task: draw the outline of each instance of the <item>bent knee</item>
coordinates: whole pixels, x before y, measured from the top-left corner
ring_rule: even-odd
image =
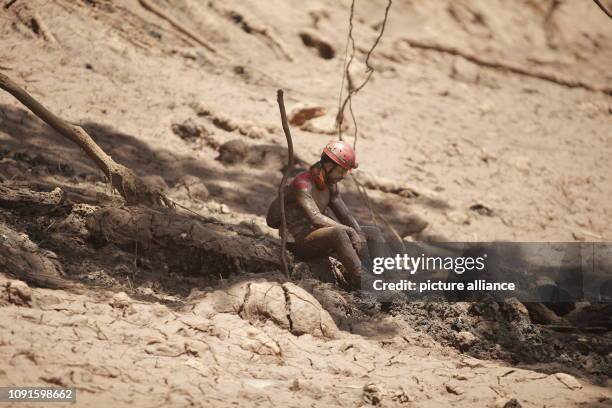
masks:
[[[331,234],[334,238],[336,240],[340,241],[349,239],[348,235],[345,229],[341,227],[337,226],[333,227],[331,227]]]
[[[341,227],[330,227],[331,234],[335,236],[336,238],[347,235],[345,229]]]

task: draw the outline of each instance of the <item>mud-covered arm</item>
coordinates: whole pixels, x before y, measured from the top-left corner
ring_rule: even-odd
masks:
[[[303,210],[306,216],[314,227],[343,226],[331,218],[321,213],[316,203],[308,191],[302,190],[294,190],[293,193],[295,201],[299,207]]]
[[[342,198],[338,190],[337,186],[331,190],[330,206],[334,213],[341,223],[352,228],[357,232],[361,233],[362,231],[357,221],[351,213],[348,207]]]

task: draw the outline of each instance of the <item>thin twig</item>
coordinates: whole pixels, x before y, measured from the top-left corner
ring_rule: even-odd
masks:
[[[370,57],[383,36],[387,21],[390,8],[392,4],[392,0],[388,0],[387,6],[386,6],[383,20],[380,31],[372,46],[367,52],[365,61],[366,69],[366,77],[359,86],[355,87],[351,83],[349,75],[349,69],[353,59],[354,59],[355,49],[354,39],[352,35],[353,21],[353,14],[354,0],[351,6],[351,13],[349,23],[349,32],[348,36],[351,43],[352,49],[351,56],[345,68],[345,75],[349,80],[349,88],[348,93],[341,106],[336,117],[336,122],[338,129],[339,140],[342,140],[341,126],[344,118],[344,111],[352,96],[359,92],[369,81],[374,71],[374,67],[370,65]],[[357,139],[357,130],[355,127],[354,138]],[[351,113],[354,124],[356,121],[351,109]],[[356,146],[356,139],[353,144]]]
[[[342,112],[342,98],[345,80],[348,75],[348,67],[347,63],[348,51],[349,44],[353,38],[352,35],[354,10],[355,0],[352,0],[350,9],[349,22],[349,29],[346,42],[345,49],[345,53],[343,65],[343,70],[341,83],[338,101],[338,110],[336,118],[336,122],[338,135],[339,140],[342,140],[341,126],[340,125],[343,120],[339,118]],[[352,60],[354,56],[354,48],[350,58],[349,65]],[[350,91],[351,82],[349,76],[349,89]],[[353,42],[353,48],[354,46],[354,40]]]
[[[139,3],[146,9],[150,11],[166,21],[179,31],[186,35],[190,38],[210,51],[214,53],[218,53],[216,49],[211,46],[203,39],[199,35],[187,28],[165,12],[156,6],[151,3],[147,0],[139,0]]]
[[[365,202],[369,210],[371,219],[374,225],[378,227],[378,225],[374,211],[364,186],[357,180],[356,176],[352,173],[351,172],[351,176],[355,184],[359,194],[363,202]]]
[[[598,0],[593,0],[596,4],[608,17],[612,19],[612,13],[604,7],[602,3]]]
[[[344,111],[348,103],[349,110],[354,128],[353,148],[355,151],[358,137],[358,124],[352,106],[352,97],[368,83],[374,71],[374,67],[370,66],[370,58],[374,50],[380,41],[384,32],[388,18],[389,11],[393,0],[389,0],[385,9],[384,17],[379,34],[366,55],[365,63],[366,67],[366,79],[356,88],[350,74],[350,67],[354,59],[356,49],[353,34],[353,24],[355,0],[352,0],[350,8],[349,21],[349,27],[345,49],[345,55],[342,80],[340,89],[338,105],[338,112],[336,118],[336,123],[339,140],[342,140],[342,125],[344,118]],[[362,200],[366,203],[373,223],[377,226],[376,216],[365,188],[360,184],[354,175],[351,175]],[[348,86],[348,93],[343,102],[341,103],[345,79]],[[381,216],[386,225],[391,229],[394,235],[400,237],[390,223]],[[351,52],[347,62],[349,43],[351,47]]]
[[[279,196],[282,222],[281,231],[281,247],[280,260],[285,276],[289,276],[288,266],[286,256],[287,225],[286,224],[285,205],[284,188],[294,164],[293,145],[291,134],[287,119],[283,95],[283,90],[279,89],[277,92],[277,101],[279,106],[283,130],[287,139],[288,151],[288,163],[279,186]]]

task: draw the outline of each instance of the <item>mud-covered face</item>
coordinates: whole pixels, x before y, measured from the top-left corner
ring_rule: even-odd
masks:
[[[339,182],[345,178],[349,171],[345,169],[338,165],[327,163],[325,167],[327,176],[326,179],[328,184],[334,184]]]

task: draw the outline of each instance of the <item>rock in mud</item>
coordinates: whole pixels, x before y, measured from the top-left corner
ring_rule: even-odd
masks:
[[[260,283],[252,283],[247,286],[247,291],[240,315],[244,318],[248,320],[260,318],[269,319],[278,326],[290,330],[289,314],[286,303],[285,292],[281,285],[271,282],[262,282]]]
[[[496,213],[495,212],[489,205],[482,203],[475,203],[471,205],[470,204],[469,209],[472,211],[484,216],[492,216]]]
[[[335,55],[335,50],[328,40],[315,31],[310,29],[305,29],[300,32],[299,35],[304,45],[307,47],[315,49],[320,57],[324,59],[332,59]]]
[[[329,135],[333,135],[337,134],[336,121],[334,117],[328,115],[328,116],[315,117],[310,120],[304,122],[300,127],[300,129],[309,132],[319,134]],[[341,127],[344,130],[349,129],[345,121]]]
[[[195,139],[202,136],[206,136],[210,133],[204,127],[195,123],[193,119],[190,118],[181,123],[172,124],[171,129],[175,134],[183,139]]]
[[[217,159],[222,163],[231,165],[241,163],[245,161],[248,155],[249,147],[247,143],[239,139],[235,139],[227,142],[220,146],[219,151],[219,155]]]
[[[479,80],[479,67],[475,64],[461,57],[457,57],[454,62],[452,66],[451,73],[451,77],[457,80],[469,83],[477,83]]]
[[[461,395],[465,393],[465,392],[462,387],[459,386],[455,384],[446,383],[445,386],[447,392],[454,395]]]
[[[555,378],[571,390],[575,390],[583,388],[582,387],[582,386],[578,380],[574,377],[571,375],[564,373],[555,373]]]
[[[320,304],[312,295],[296,285],[292,283],[286,283],[282,285],[285,292],[289,311],[289,316],[292,322],[291,333],[298,335],[307,333],[317,337],[328,337],[333,338],[338,335],[338,330],[333,320],[327,311],[322,308]]]
[[[381,384],[373,383],[365,384],[363,388],[362,399],[365,403],[376,406],[382,403],[385,392],[384,388]]]
[[[491,406],[491,408],[522,408],[522,405],[518,402],[516,398],[500,397],[498,397]]]
[[[32,290],[25,282],[17,280],[10,280],[7,284],[8,301],[13,304],[20,306],[25,306],[29,305],[32,299]]]
[[[270,282],[262,279],[255,282],[245,282],[231,286],[227,289],[211,292],[204,295],[203,299],[198,299],[193,309],[194,314],[209,318],[214,312],[223,313],[238,314],[240,317],[253,323],[257,321],[269,321],[295,335],[309,334],[316,337],[333,338],[339,337],[340,332],[330,315],[312,295],[302,288],[292,283],[286,283]]]
[[[456,343],[459,349],[463,351],[467,350],[478,342],[478,337],[468,331],[461,331],[457,333],[456,332],[455,337]]]
[[[132,303],[132,302],[128,295],[124,292],[120,292],[116,294],[115,294],[112,299],[110,303],[112,307],[121,309],[130,307]]]
[[[193,200],[194,199],[202,201],[206,201],[210,195],[208,188],[204,184],[198,177],[190,175],[185,175],[179,179],[174,187],[176,191],[179,195],[184,195],[188,197]]]

